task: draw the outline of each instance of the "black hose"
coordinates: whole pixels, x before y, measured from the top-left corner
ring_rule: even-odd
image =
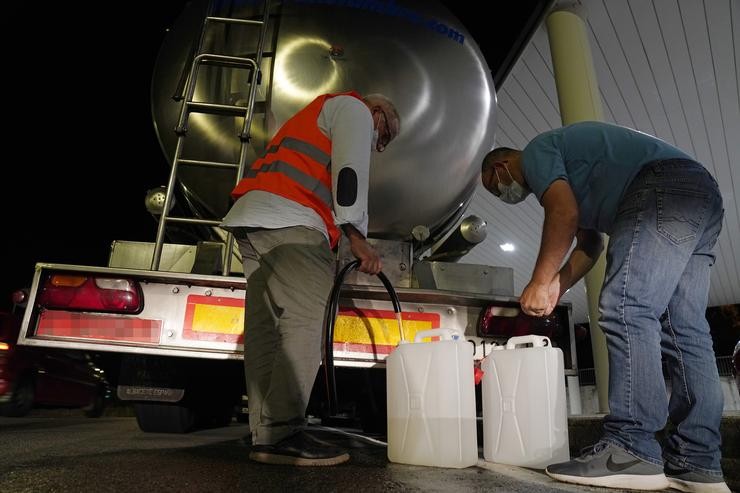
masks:
[[[389,294],[395,313],[401,313],[401,308],[399,300],[397,295],[392,285],[388,279],[381,270],[377,275],[377,276],[381,281]],[[401,339],[403,339],[403,334],[400,334]]]
[[[339,309],[339,296],[341,291],[341,287],[348,272],[354,269],[360,264],[360,260],[354,260],[343,267],[337,276],[331,292],[327,312],[325,328],[324,367],[326,388],[329,405],[329,411],[331,416],[336,415],[338,408],[338,397],[336,385],[336,380],[333,355],[333,350],[334,328]],[[379,272],[377,275],[388,292],[392,302],[395,314],[401,314],[400,302],[393,286],[383,272]],[[403,332],[399,335],[403,340]]]

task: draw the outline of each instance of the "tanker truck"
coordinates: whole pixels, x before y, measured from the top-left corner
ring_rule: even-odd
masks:
[[[404,131],[386,152],[372,156],[369,201],[369,239],[383,257],[384,272],[401,301],[400,328],[388,292],[377,278],[352,271],[343,281],[332,344],[340,400],[337,413],[371,427],[381,425],[385,409],[384,360],[403,337],[411,340],[418,331],[444,327],[459,331],[472,344],[476,361],[486,357],[493,345],[515,335],[546,334],[565,354],[566,373],[573,375],[577,367],[570,306],[561,303],[549,318],[531,318],[520,312],[511,267],[464,264],[458,260],[485,237],[487,221],[464,214],[479,180],[479,163],[495,141],[496,95],[490,71],[476,43],[462,25],[441,3],[425,0],[332,2],[303,0],[212,2],[197,0],[188,4],[162,44],[152,78],[152,117],[161,147],[172,167],[168,185],[150,190],[144,204],[158,219],[157,237],[151,243],[114,240],[106,267],[37,263],[18,340],[21,344],[118,354],[121,367],[117,389],[118,399],[133,402],[139,426],[146,431],[184,432],[199,424],[227,424],[244,393],[242,358],[246,282],[232,236],[218,226],[230,205],[230,192],[248,164],[261,154],[280,125],[319,94],[349,90],[384,93],[397,103]],[[327,394],[317,385],[310,413],[328,419]],[[336,254],[338,269],[354,259],[343,241]]]

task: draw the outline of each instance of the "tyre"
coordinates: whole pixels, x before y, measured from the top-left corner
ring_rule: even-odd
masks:
[[[196,413],[190,408],[182,405],[161,403],[134,403],[134,409],[138,425],[141,430],[145,432],[164,433],[186,433],[192,430],[196,422]]]
[[[226,427],[230,425],[234,417],[234,406],[230,405],[215,405],[205,409],[199,409],[196,415],[196,424],[197,428],[213,428]]]
[[[105,406],[105,397],[106,392],[104,388],[98,388],[95,394],[92,399],[91,403],[84,410],[85,416],[91,418],[95,418],[100,417],[103,413]]]
[[[34,383],[33,378],[29,376],[25,376],[19,380],[13,392],[11,400],[2,407],[2,412],[5,416],[20,417],[27,415],[33,407],[35,395]]]

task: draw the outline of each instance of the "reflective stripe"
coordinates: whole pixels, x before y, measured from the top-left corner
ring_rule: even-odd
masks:
[[[245,176],[245,178],[256,178],[258,173],[268,172],[281,173],[288,177],[313,193],[327,205],[331,210],[333,202],[331,191],[319,180],[311,176],[306,174],[294,167],[289,163],[282,161],[275,161],[270,163],[266,163],[258,169],[250,169]]]
[[[264,158],[267,154],[274,153],[278,151],[280,147],[295,151],[305,155],[325,166],[329,164],[330,160],[330,156],[317,147],[309,143],[293,137],[286,137],[277,145],[272,146],[267,149],[262,157]]]

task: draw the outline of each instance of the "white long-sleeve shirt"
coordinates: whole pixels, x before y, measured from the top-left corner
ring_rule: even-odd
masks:
[[[325,101],[317,120],[318,128],[332,141],[331,162],[332,188],[334,221],[338,225],[350,223],[366,237],[368,222],[367,205],[368,195],[370,158],[373,132],[373,121],[369,109],[362,101],[350,96],[336,96]],[[227,214],[222,223],[223,228],[246,227],[256,227],[274,229],[295,226],[304,226],[321,231],[328,238],[328,232],[322,219],[314,210],[279,195],[264,191],[253,190],[240,197]],[[340,171],[347,167],[351,168],[357,176],[357,196],[354,204],[342,206],[337,203],[337,181]]]

